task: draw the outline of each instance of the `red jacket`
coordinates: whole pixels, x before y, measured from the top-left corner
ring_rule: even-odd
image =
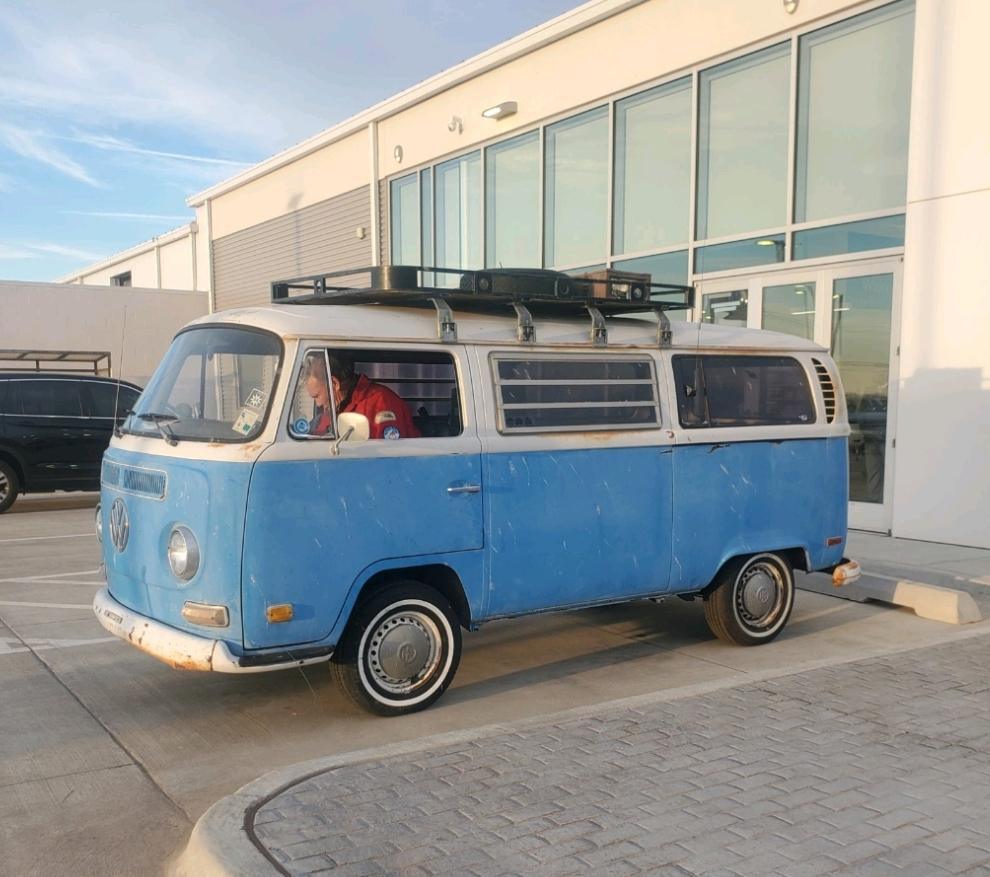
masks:
[[[350,394],[343,402],[338,413],[351,412],[362,414],[369,419],[370,439],[392,439],[421,437],[413,421],[406,403],[388,387],[369,380],[365,375],[359,375],[356,383]],[[329,430],[329,414],[324,412],[317,418],[317,422],[311,431],[315,435],[326,434]]]

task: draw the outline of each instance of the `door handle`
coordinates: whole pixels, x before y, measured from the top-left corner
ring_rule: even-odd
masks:
[[[447,487],[447,492],[452,495],[457,494],[473,494],[480,493],[481,489],[481,485],[469,484],[468,485],[454,486]]]

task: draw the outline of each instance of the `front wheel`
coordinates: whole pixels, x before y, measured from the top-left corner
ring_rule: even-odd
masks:
[[[0,513],[4,512],[12,506],[18,495],[20,489],[17,474],[11,466],[0,460]]]
[[[457,619],[448,601],[434,589],[418,582],[408,581],[390,586],[356,608],[331,662],[331,672],[341,689],[358,705],[379,715],[394,716],[425,709],[441,696],[452,680],[459,663],[461,647],[460,630]]]
[[[787,623],[793,606],[795,589],[792,568],[786,557],[773,553],[763,553],[733,560],[725,566],[716,579],[716,587],[705,603],[705,618],[712,632],[722,640],[741,645],[756,645],[771,641],[777,636]]]

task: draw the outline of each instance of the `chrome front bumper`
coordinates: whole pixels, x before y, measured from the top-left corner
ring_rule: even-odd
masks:
[[[247,659],[232,653],[225,642],[184,632],[130,610],[114,599],[105,587],[94,596],[93,609],[99,622],[109,632],[176,669],[233,673],[255,673],[291,668],[329,660],[330,654],[273,662],[260,662],[256,659]]]

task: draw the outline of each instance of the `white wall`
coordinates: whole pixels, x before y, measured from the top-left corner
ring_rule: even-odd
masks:
[[[207,312],[207,294],[193,292],[0,281],[0,348],[54,350],[110,351],[113,374],[143,386],[164,354],[176,332],[184,325]]]
[[[990,30],[990,4],[983,0],[918,0],[913,81],[898,418],[896,429],[893,535],[990,548],[990,315],[990,249],[987,233],[990,210],[990,115],[986,111],[985,83],[990,82],[990,56],[985,39]]]

